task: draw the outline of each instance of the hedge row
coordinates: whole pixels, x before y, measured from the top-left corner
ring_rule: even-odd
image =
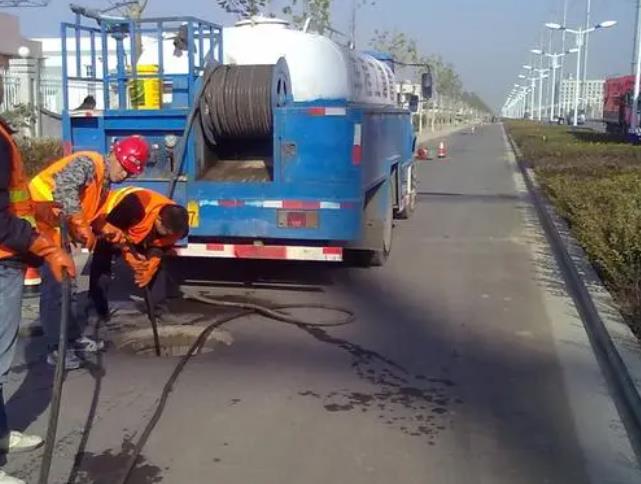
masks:
[[[43,139],[24,137],[16,137],[16,141],[22,154],[26,172],[29,177],[33,176],[42,169],[63,156],[63,147],[60,139],[48,138],[41,138]]]
[[[565,127],[541,125],[529,122],[517,121],[505,123],[507,128],[522,151],[524,159],[531,163],[542,186],[561,214],[567,221],[574,235],[586,252],[592,263],[608,286],[637,335],[641,335],[641,147],[624,143],[621,139],[604,134],[587,131],[573,131]]]

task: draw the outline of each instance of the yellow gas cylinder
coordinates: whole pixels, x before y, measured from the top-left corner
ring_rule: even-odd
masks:
[[[161,79],[153,77],[146,77],[138,80],[131,79],[129,83],[129,91],[131,100],[132,108],[137,109],[160,109],[161,105]],[[144,75],[157,74],[159,70],[158,65],[137,65],[137,75]]]

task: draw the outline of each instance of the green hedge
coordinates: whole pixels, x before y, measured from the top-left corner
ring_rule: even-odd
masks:
[[[641,336],[641,147],[625,143],[619,138],[586,130],[573,131],[565,127],[547,126],[520,121],[506,123],[507,128],[522,151],[524,159],[532,165],[542,186],[561,214],[568,222],[572,232],[611,291],[634,330]]]
[[[63,153],[62,143],[59,139],[49,138],[39,138],[17,137],[16,141],[21,152],[27,175],[31,177],[54,161],[62,157]]]

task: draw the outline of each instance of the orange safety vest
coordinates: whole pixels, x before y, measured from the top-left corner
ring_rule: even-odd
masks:
[[[152,190],[136,187],[127,187],[116,190],[110,192],[105,203],[102,208],[102,215],[108,216],[128,195],[135,193],[144,208],[144,218],[136,224],[126,229],[126,234],[131,241],[135,244],[140,244],[145,241],[154,228],[154,224],[163,208],[170,205],[177,205],[174,201]],[[150,246],[163,248],[172,246],[180,239],[176,234],[163,237],[157,237],[150,242]]]
[[[37,174],[29,183],[29,188],[33,202],[54,202],[53,193],[55,189],[55,176],[66,167],[68,163],[81,156],[91,159],[95,167],[95,178],[89,182],[80,193],[80,200],[82,212],[87,220],[93,219],[99,211],[104,202],[105,196],[103,189],[106,173],[106,164],[103,156],[96,152],[85,151],[75,153],[65,157],[55,162]]]
[[[10,163],[9,198],[9,211],[14,215],[20,218],[28,221],[31,225],[35,227],[34,210],[28,187],[28,179],[25,174],[21,155],[13,138],[9,132],[0,124],[0,136],[6,140],[10,147]],[[4,259],[18,255],[15,251],[5,246],[0,245],[0,259]]]

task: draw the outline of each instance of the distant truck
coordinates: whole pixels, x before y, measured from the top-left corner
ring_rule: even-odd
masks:
[[[635,76],[630,75],[607,79],[605,84],[604,95],[604,107],[603,116],[607,132],[615,134],[624,134],[628,133],[630,127],[632,115],[632,105],[634,92]]]

